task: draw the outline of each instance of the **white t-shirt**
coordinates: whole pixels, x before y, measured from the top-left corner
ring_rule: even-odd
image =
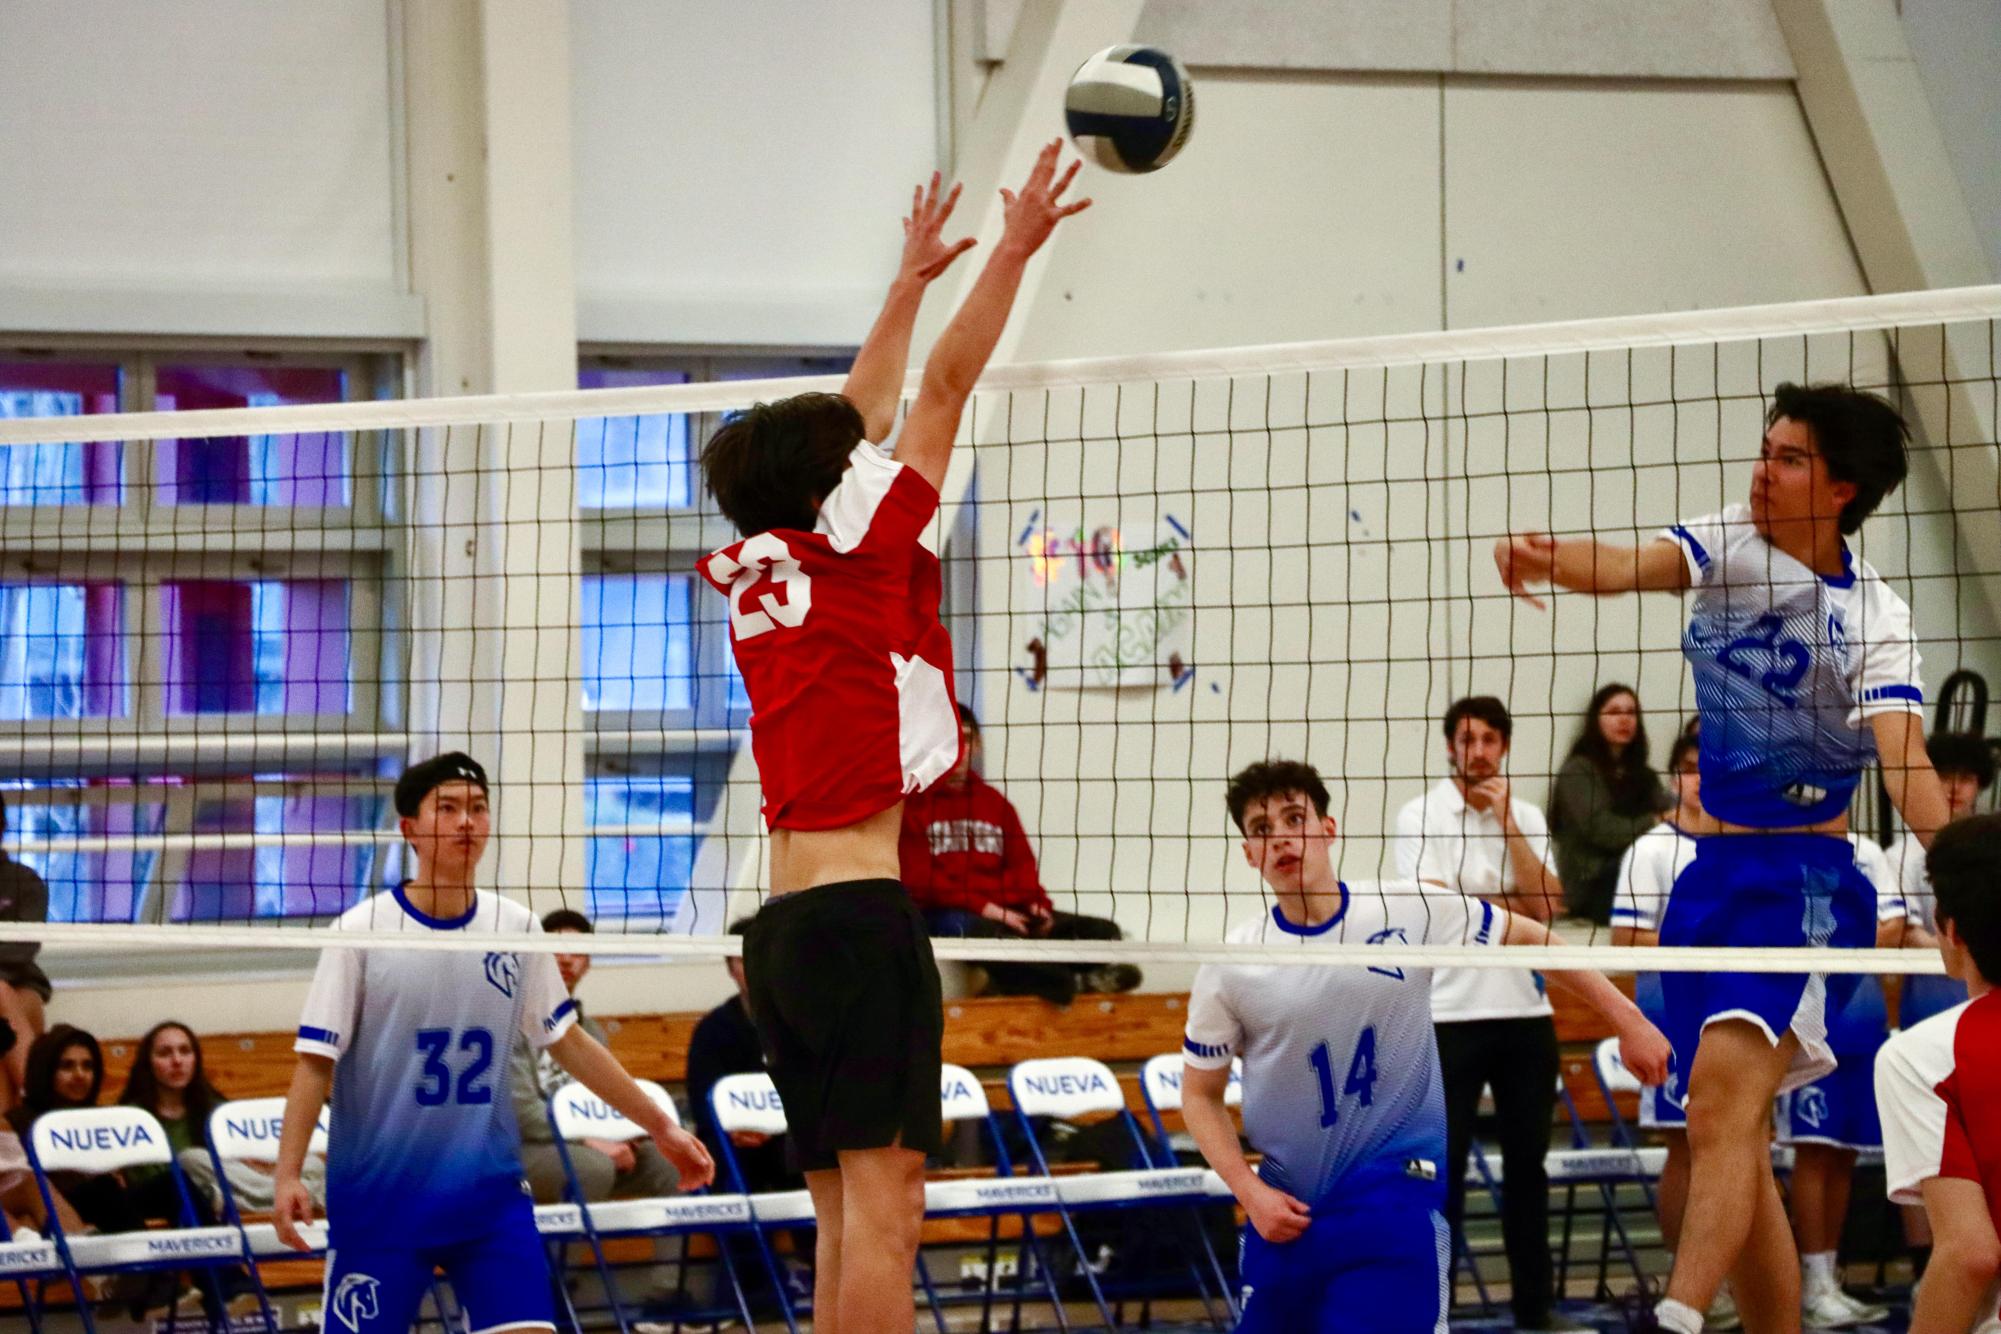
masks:
[[[1243,1057],[1244,1134],[1264,1156],[1263,1179],[1312,1205],[1382,1176],[1435,1174],[1445,1155],[1445,1125],[1436,1041],[1432,1028],[1430,972],[1422,968],[1253,964],[1204,966],[1198,970],[1189,1003],[1183,1055],[1191,1068],[1218,1070]],[[1505,933],[1505,914],[1488,903],[1433,886],[1394,881],[1343,884],[1340,912],[1319,927],[1305,928],[1286,920],[1277,908],[1229,933],[1230,942],[1308,948],[1329,944],[1499,944]]]
[[[1398,877],[1439,882],[1460,894],[1496,899],[1515,890],[1516,880],[1498,815],[1468,807],[1456,784],[1449,777],[1401,808],[1396,825],[1395,863]],[[1440,968],[1432,974],[1432,1012],[1438,1023],[1552,1015],[1541,976],[1531,970]],[[1554,851],[1544,813],[1533,804],[1510,798],[1513,822],[1555,876]]]
[[[323,949],[300,1019],[295,1050],[335,1059],[327,1169],[328,1218],[335,1238],[413,1236],[438,1245],[476,1233],[523,1193],[518,1136],[510,1090],[511,1052],[517,1033],[538,1049],[553,1043],[576,1023],[576,1009],[550,953],[444,952],[376,946]],[[338,918],[331,929],[479,935],[533,933],[541,928],[525,905],[479,890],[469,913],[450,921],[428,917],[411,906],[400,887],[367,899]]]
[[[2001,993],[1990,993],[1953,1007],[1891,1036],[1877,1055],[1874,1083],[1883,1136],[1887,1190],[1892,1202],[1921,1205],[1923,1182],[1940,1177],[1971,1180],[1981,1185],[1991,1216],[2001,1217],[2001,1055]],[[1996,1291],[1990,1291],[1974,1329],[1979,1334],[2001,1330]]]

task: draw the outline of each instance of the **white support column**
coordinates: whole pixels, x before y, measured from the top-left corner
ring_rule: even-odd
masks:
[[[425,431],[413,448],[410,489],[413,675],[411,731],[422,751],[463,746],[486,764],[496,781],[495,834],[488,881],[543,910],[582,890],[584,863],[584,755],[580,701],[580,578],[571,423],[549,422]],[[433,324],[419,370],[425,393],[521,392],[574,387],[576,358],[571,196],[569,5],[558,0],[404,0],[412,281],[428,302]]]
[[[1773,0],[1773,9],[1794,58],[1799,95],[1870,287],[1881,292],[1978,285],[1994,281],[1895,8],[1876,0]],[[2001,567],[2001,453],[1974,443],[1998,439],[1993,402],[1976,394],[1969,378],[1987,376],[1987,347],[1980,337],[1957,346],[1922,337],[1905,339],[1899,349],[1907,377],[1958,382],[1913,392],[1914,407],[1928,444],[1961,447],[1923,452],[1924,471],[1911,479],[1911,503],[1918,509],[1954,505],[1962,556],[1970,569]],[[1990,579],[1966,579],[1958,591],[1960,632],[1980,639],[2001,634],[2001,617]]]

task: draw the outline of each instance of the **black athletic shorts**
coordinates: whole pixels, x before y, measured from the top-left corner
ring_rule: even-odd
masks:
[[[883,879],[826,884],[779,897],[764,904],[746,932],[743,950],[749,1004],[769,1072],[784,1105],[788,1126],[788,1156],[797,1171],[837,1168],[839,1151],[900,1146],[930,1154],[941,1148],[940,1077],[943,1014],[939,975],[924,922],[899,881]]]

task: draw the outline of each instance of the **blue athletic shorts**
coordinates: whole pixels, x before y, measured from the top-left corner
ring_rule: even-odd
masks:
[[[1675,881],[1660,932],[1663,946],[1817,947],[1872,948],[1876,935],[1876,890],[1855,864],[1851,845],[1843,838],[1804,834],[1732,835],[1699,838],[1696,855]],[[1779,1092],[1801,1087],[1835,1069],[1836,1061],[1827,1041],[1827,1012],[1846,1005],[1855,984],[1855,974],[1669,972],[1661,976],[1668,1023],[1663,1026],[1675,1054],[1667,1090],[1671,1101],[1682,1103],[1703,1028],[1720,1019],[1743,1019],[1757,1024],[1775,1045],[1789,1029],[1798,1035],[1800,1050]]]
[[[1840,1065],[1834,1072],[1783,1097],[1777,1127],[1780,1142],[1820,1144],[1856,1150],[1882,1147],[1882,1134],[1875,1097],[1873,1052],[1842,1052]]]
[[[466,1313],[471,1334],[512,1326],[555,1327],[550,1271],[529,1203],[524,1196],[518,1208],[510,1207],[493,1229],[473,1238],[437,1246],[412,1246],[401,1240],[351,1242],[344,1238],[327,1254],[322,1328],[333,1334],[407,1334],[438,1268],[443,1270],[457,1301]]]
[[[1243,1234],[1241,1262],[1243,1312],[1236,1334],[1444,1334],[1449,1301],[1451,1249],[1449,1228],[1440,1209],[1440,1192],[1435,1184],[1392,1182],[1331,1204],[1318,1204],[1306,1233],[1286,1244],[1267,1243],[1247,1224]]]

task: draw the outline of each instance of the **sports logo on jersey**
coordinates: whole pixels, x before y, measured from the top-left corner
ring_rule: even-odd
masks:
[[[379,1280],[365,1274],[354,1273],[343,1276],[333,1294],[330,1306],[334,1318],[355,1334],[359,1334],[363,1322],[376,1319],[380,1314]]]
[[[519,957],[513,953],[489,952],[485,959],[485,973],[487,981],[505,996],[512,998],[519,981]]]
[[[1407,932],[1402,927],[1389,927],[1375,933],[1368,938],[1366,944],[1373,945],[1391,944],[1408,946]],[[1398,980],[1405,980],[1405,974],[1401,967],[1381,967],[1371,965],[1367,971]]]
[[[1829,1109],[1825,1092],[1817,1087],[1808,1087],[1797,1092],[1794,1096],[1794,1118],[1810,1127],[1820,1128],[1829,1122]]]

